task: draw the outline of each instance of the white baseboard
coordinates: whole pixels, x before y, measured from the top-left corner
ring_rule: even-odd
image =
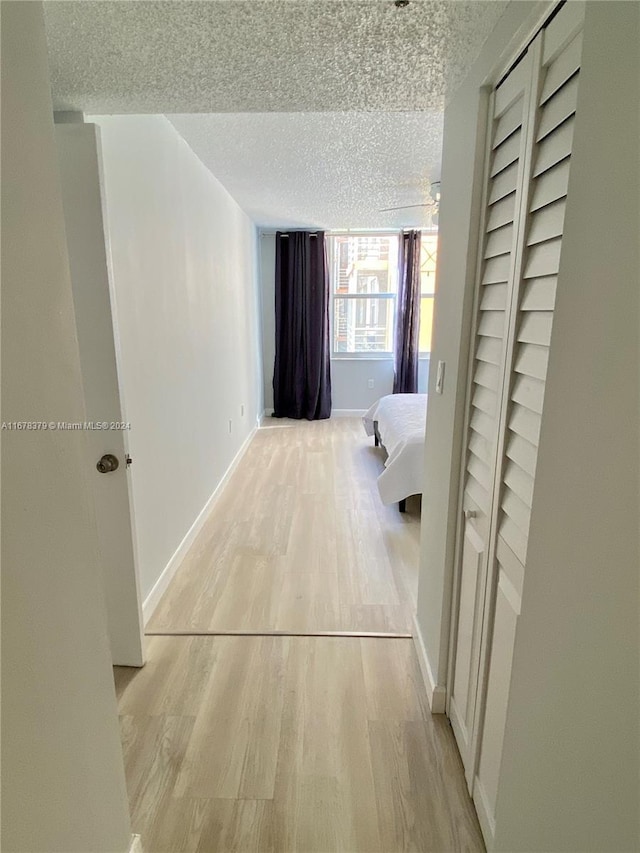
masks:
[[[129,849],[129,853],[143,853],[143,849],[141,840],[141,836],[139,834],[135,834],[131,836],[131,841]]]
[[[142,605],[143,619],[145,627],[151,618],[161,598],[187,553],[209,516],[215,503],[244,455],[258,428],[254,427],[238,451],[218,484],[167,564]]]
[[[487,850],[491,850],[495,839],[495,822],[491,814],[486,793],[482,784],[477,777],[474,781],[473,796],[473,800],[475,808],[485,844]]]
[[[420,628],[415,614],[413,614],[413,638],[418,660],[424,683],[431,712],[434,714],[443,714],[446,710],[446,689],[436,684],[429,662]]]
[[[337,409],[333,408],[331,412],[331,417],[335,418],[354,417],[361,417],[366,413],[367,409]],[[262,413],[259,419],[259,422],[261,426],[265,425],[265,421],[268,421],[273,416],[273,408],[266,408]]]
[[[331,417],[337,418],[348,417],[361,417],[366,413],[367,409],[332,409],[331,413]]]

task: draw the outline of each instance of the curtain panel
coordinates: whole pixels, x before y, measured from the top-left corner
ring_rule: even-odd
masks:
[[[402,234],[399,249],[399,276],[394,355],[394,378],[393,393],[417,393],[418,387],[420,298],[421,287],[420,278],[420,260],[421,238],[420,231],[414,230]]]
[[[273,382],[274,398],[274,416],[313,420],[329,418],[331,413],[330,347],[329,336],[329,283],[324,232],[293,231],[276,233],[275,294],[276,345]]]

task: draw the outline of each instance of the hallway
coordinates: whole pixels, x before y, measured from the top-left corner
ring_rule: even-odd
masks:
[[[419,498],[408,500],[407,513],[399,514],[397,506],[385,507],[379,499],[375,480],[382,468],[382,453],[365,434],[360,418],[340,418],[311,422],[299,422],[267,418],[264,427],[258,431],[219,499],[214,510],[147,626],[147,632],[267,631],[310,632],[341,631],[411,633],[411,604],[416,597],[419,542]]]
[[[201,851],[385,853],[400,851],[480,851],[484,848],[447,718],[430,714],[410,632],[416,589],[419,537],[419,501],[412,499],[404,516],[380,503],[375,482],[383,458],[364,434],[358,418],[309,423],[270,422],[259,430],[148,626],[148,633],[175,635],[147,637],[147,665],[141,670],[115,668],[133,830],[141,835],[146,853]],[[269,632],[307,633],[338,632],[400,634],[395,637],[269,636]],[[203,636],[206,632],[263,633],[263,636]]]

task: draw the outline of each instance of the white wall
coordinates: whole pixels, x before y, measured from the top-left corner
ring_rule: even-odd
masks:
[[[417,621],[435,686],[444,687],[446,678],[449,624],[448,616],[453,569],[465,391],[482,178],[481,169],[475,174],[475,167],[483,149],[485,129],[483,85],[491,71],[510,55],[512,43],[525,35],[534,20],[542,14],[548,3],[512,2],[488,40],[465,81],[445,107],[442,178],[442,199],[439,214],[439,243],[432,353],[432,364],[442,360],[446,363],[444,394],[435,395],[436,370],[431,371],[425,455],[425,486],[423,494]]]
[[[349,358],[332,358],[331,365],[332,395],[332,411],[349,410],[366,410],[383,395],[392,393],[394,372],[393,357],[371,359]],[[273,410],[273,372],[275,352],[275,237],[271,232],[260,235],[260,275],[262,302],[262,357],[265,409]],[[426,394],[429,374],[429,357],[420,359],[419,368],[419,391]],[[373,380],[374,388],[369,388],[369,380]]]
[[[638,517],[638,391],[640,360],[638,329],[640,282],[640,164],[638,150],[640,90],[640,5],[626,2],[587,2],[585,14],[583,49],[561,258],[537,466],[521,612],[517,628],[497,806],[496,851],[639,851],[640,731],[638,582],[640,565]],[[606,163],[606,190],[594,205],[592,180]],[[622,121],[629,132],[611,132]]]
[[[145,600],[253,428],[263,407],[258,300],[256,235],[254,225],[163,116],[92,116],[101,129],[106,204],[120,353],[120,378],[126,419],[131,422],[129,441],[133,461],[132,480],[142,595]]]
[[[87,482],[85,435],[79,431],[2,431],[2,849],[7,853],[34,851],[57,853],[123,853],[129,849],[130,826],[92,501]],[[85,417],[54,133],[42,3],[2,2],[2,416],[5,421],[83,421]]]

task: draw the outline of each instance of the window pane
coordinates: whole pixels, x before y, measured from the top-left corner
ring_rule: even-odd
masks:
[[[365,298],[348,299],[336,297],[334,301],[334,352],[343,353],[369,352],[374,353],[391,352],[393,343],[394,313],[394,299],[369,297]]]
[[[427,353],[431,351],[434,298],[433,296],[422,296],[420,308],[420,324],[419,347],[420,353]]]
[[[335,235],[330,238],[333,242],[332,286],[334,293],[370,294],[379,293],[395,293],[397,288],[398,240],[397,235]]]
[[[424,295],[432,295],[435,291],[435,280],[437,257],[437,234],[428,234],[422,233],[421,238],[421,293]]]

